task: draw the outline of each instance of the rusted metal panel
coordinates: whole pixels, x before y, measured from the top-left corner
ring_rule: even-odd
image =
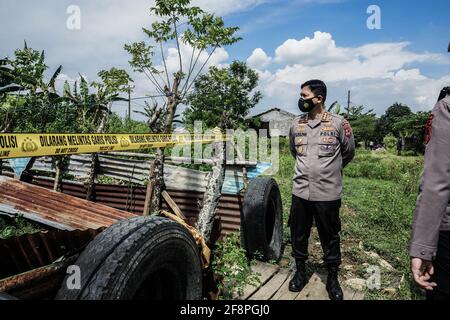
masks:
[[[96,230],[89,229],[85,230],[64,231],[56,230],[35,233],[33,234],[26,234],[16,237],[10,237],[6,239],[0,239],[0,255],[1,259],[0,270],[0,279],[12,276],[49,265],[58,260],[64,256],[69,256],[80,251],[99,233],[104,229],[101,228]],[[5,282],[0,281],[0,292],[4,288]]]
[[[0,199],[0,214],[6,215],[12,217],[22,215],[26,218],[61,230],[90,229],[96,229],[109,226],[120,220],[136,216],[131,213],[122,211],[102,204],[93,204],[92,202],[76,198],[63,193],[60,193],[37,186],[33,186],[23,182],[6,177],[0,177],[0,192],[2,195]]]
[[[115,156],[111,155],[99,154],[99,174],[116,179],[142,185],[144,180],[148,177],[148,173],[151,161],[147,160],[125,158],[117,156],[115,152]],[[164,178],[166,186],[171,189],[189,190],[205,192],[209,173],[173,165],[164,164]],[[87,154],[71,155],[70,158],[67,173],[74,176],[79,179],[87,179],[90,172],[91,156]],[[31,169],[39,174],[54,174],[56,169],[54,160],[50,157],[41,157],[36,159]],[[233,165],[228,165],[225,174],[226,185],[230,184],[238,186],[243,184],[242,169]],[[10,167],[8,161],[3,161],[3,169],[7,172],[13,172]],[[202,162],[210,163],[208,159],[202,159]],[[256,163],[249,163],[252,167]]]
[[[48,299],[54,299],[58,290],[61,286],[66,273],[67,266],[75,262],[76,256],[74,256],[62,261],[58,262],[42,267],[35,269],[0,280],[0,292],[8,294],[16,299],[28,299],[26,300],[37,299],[41,300]]]
[[[94,184],[94,201],[101,204],[121,210],[127,211],[137,215],[142,215],[144,206],[146,187],[142,186],[110,185],[108,184]],[[242,208],[243,198],[241,195],[222,195],[219,201],[218,210],[218,215],[222,218],[220,222],[221,236],[229,233],[238,231],[240,227],[240,217]],[[194,226],[198,216],[203,196],[202,192],[167,189],[168,193],[183,212],[188,219],[190,225]],[[84,198],[86,193],[82,184],[78,183],[66,181],[62,183],[62,192],[70,194]],[[48,188],[53,188],[53,179],[34,178],[32,183]],[[163,201],[162,208],[166,210],[170,209]]]

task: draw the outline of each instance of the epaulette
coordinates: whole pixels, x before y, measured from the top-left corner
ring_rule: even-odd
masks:
[[[306,114],[300,118],[298,122],[302,124],[308,123],[308,114]]]
[[[322,122],[330,122],[331,120],[330,114],[328,112],[324,112],[322,116]]]

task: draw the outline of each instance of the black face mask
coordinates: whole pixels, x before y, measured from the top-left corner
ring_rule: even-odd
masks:
[[[313,99],[317,97],[316,96],[308,99],[306,99],[300,98],[298,102],[298,106],[301,112],[305,112],[303,113],[310,112],[315,106],[314,102],[313,104]]]

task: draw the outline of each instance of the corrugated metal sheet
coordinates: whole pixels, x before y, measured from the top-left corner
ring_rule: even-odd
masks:
[[[135,159],[99,154],[99,169],[98,174],[136,184],[143,184],[143,181],[147,179],[150,166],[150,161],[139,159]],[[166,186],[171,189],[182,190],[191,190],[201,192],[205,192],[209,173],[173,165],[164,164],[164,178]],[[80,155],[71,155],[67,173],[79,179],[87,179],[89,175],[90,169],[91,156],[87,154]],[[46,175],[54,173],[56,169],[55,164],[51,157],[40,157],[34,163],[31,169]],[[242,169],[238,166],[228,166],[225,174],[226,186],[232,185],[243,186]],[[8,161],[3,161],[3,169],[7,172],[13,172],[10,167]],[[223,193],[230,189],[224,188]]]
[[[12,237],[5,239],[0,239],[0,255],[1,259],[0,270],[0,279],[4,278],[31,270],[43,267],[56,261],[61,257],[74,254],[84,248],[102,229],[93,230],[89,229],[87,230],[61,231],[57,230],[28,234],[16,237]],[[7,283],[11,284],[11,282],[6,282],[0,281],[0,293]]]
[[[16,299],[24,299],[49,300],[54,298],[62,283],[66,273],[66,267],[76,261],[70,259],[65,261],[53,263],[53,264],[19,274],[0,280],[0,292],[8,294]]]
[[[102,184],[94,184],[94,202],[133,213],[137,215],[141,215],[143,211],[145,198],[146,186],[140,186],[112,185]],[[240,220],[243,198],[241,195],[222,195],[220,199],[218,208],[219,224],[218,228],[221,236],[233,232],[238,231],[240,227]],[[203,197],[203,192],[167,189],[169,194],[180,208],[188,219],[188,223],[193,226],[197,219]],[[62,184],[62,192],[77,197],[84,199],[86,195],[84,184],[65,181]],[[53,178],[33,178],[32,183],[50,189],[53,187]],[[163,209],[169,209],[163,201]]]
[[[134,214],[115,209],[108,206],[93,203],[82,199],[78,199],[65,194],[52,191],[45,188],[38,187],[16,180],[6,177],[0,175],[0,191],[1,195],[0,202],[0,214],[11,216],[23,215],[27,219],[41,223],[61,230],[90,229],[96,229],[109,226],[120,220],[135,216]]]

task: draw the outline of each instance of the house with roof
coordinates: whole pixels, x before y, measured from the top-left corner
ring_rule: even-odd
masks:
[[[273,108],[264,112],[250,117],[252,119],[260,118],[261,126],[258,128],[253,128],[257,130],[260,129],[268,129],[268,135],[271,137],[275,136],[286,137],[289,135],[289,132],[292,122],[297,115],[281,109],[279,108]]]

